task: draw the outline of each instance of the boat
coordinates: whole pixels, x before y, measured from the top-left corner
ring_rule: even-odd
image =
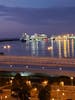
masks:
[[[29,35],[26,33],[22,33],[22,35],[20,39],[20,41],[25,42],[29,40]]]
[[[44,40],[48,40],[48,38],[46,34],[38,34],[36,33],[30,36],[26,33],[22,33],[22,35],[20,39],[22,42],[31,41],[39,41]]]

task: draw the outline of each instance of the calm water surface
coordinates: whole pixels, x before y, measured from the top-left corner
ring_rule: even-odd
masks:
[[[66,58],[75,58],[75,40],[73,39],[69,40],[56,40],[52,41],[54,40],[44,41],[46,40],[40,41],[31,41],[23,42],[19,41],[5,42],[1,42],[0,45],[0,52],[4,52],[5,55],[10,55],[25,56],[38,56],[47,57],[51,57]],[[67,68],[66,67],[62,68],[63,70],[68,71],[75,71],[75,69],[71,67]],[[57,67],[47,67],[46,69],[48,69],[48,71],[51,70],[49,71],[54,70],[59,70],[59,68]],[[36,66],[32,66],[32,70],[36,70],[39,69],[43,70],[41,68],[37,66],[35,67]],[[14,65],[14,68],[19,67],[25,67],[22,65]],[[0,66],[3,68],[7,67],[7,68],[11,67],[9,65],[7,66]],[[10,45],[10,48],[7,48],[7,45]],[[27,75],[29,74],[25,72],[25,75]],[[6,48],[3,47],[6,46]],[[51,47],[51,49],[48,48]]]
[[[60,57],[60,58],[64,57],[67,58],[65,57],[69,58],[67,57],[74,58],[75,56],[75,40],[73,39],[69,40],[56,40],[52,41],[54,40],[44,41],[46,40],[40,41],[32,41],[28,42],[30,41],[24,42],[19,41],[5,42],[1,42],[0,45],[0,52],[4,52],[5,55],[20,55],[25,56],[23,55],[28,56],[42,56],[46,57],[44,56],[53,57]],[[12,48],[5,48],[3,47],[8,45],[12,46],[10,47]],[[53,47],[50,49],[48,49],[49,47]]]

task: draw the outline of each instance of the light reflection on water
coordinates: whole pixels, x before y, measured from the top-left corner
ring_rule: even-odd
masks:
[[[0,52],[4,52],[6,56],[7,55],[18,55],[33,56],[43,56],[54,57],[58,57],[63,58],[61,57],[67,58],[65,57],[70,57],[74,58],[75,56],[75,40],[73,39],[69,40],[54,40],[44,41],[46,40],[40,41],[35,41],[29,42],[28,40],[25,44],[25,42],[18,41],[14,42],[16,41],[8,42],[1,42],[0,45]],[[11,48],[3,48],[3,46],[8,45],[6,44],[11,45]],[[49,45],[51,47],[53,48],[49,50],[48,49]]]
[[[57,40],[41,41],[35,41],[29,42],[28,40],[25,44],[25,42],[17,41],[5,42],[1,42],[0,45],[0,52],[4,52],[5,55],[15,55],[30,56],[39,56],[48,57],[46,56],[51,57],[55,57],[64,58],[62,57],[67,58],[74,58],[75,56],[75,40],[73,39],[69,40]],[[64,68],[59,67],[46,67],[42,66],[44,67],[39,66],[41,67],[35,66],[28,66],[28,69],[37,70],[41,70],[39,69],[43,70],[42,68],[44,68],[44,70],[52,71],[58,71],[58,70],[61,71],[61,70],[65,71],[75,71],[75,69],[71,66],[70,68],[66,67],[62,67]],[[14,68],[20,68],[18,67],[24,68],[24,65],[14,65]],[[10,45],[12,47],[8,48],[2,48],[6,45]],[[2,68],[6,68],[5,67],[9,68],[9,66],[3,66],[1,65]],[[52,47],[52,49],[48,49],[48,47]],[[59,69],[62,68],[60,69],[62,70]]]

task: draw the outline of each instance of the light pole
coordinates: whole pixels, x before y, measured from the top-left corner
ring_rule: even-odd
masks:
[[[73,81],[74,77],[70,77],[71,81],[71,85],[73,86]]]
[[[42,83],[42,84],[44,87],[48,84],[48,80],[44,80]]]
[[[64,94],[65,96],[64,91],[64,81],[61,81],[60,84],[62,88],[62,96],[61,100],[64,100]]]
[[[59,95],[60,89],[59,88],[55,91],[57,91],[57,100],[59,100]]]
[[[62,100],[64,100],[64,97],[65,93],[63,91],[62,96]]]
[[[64,81],[61,81],[60,84],[62,88],[62,91],[64,91]]]

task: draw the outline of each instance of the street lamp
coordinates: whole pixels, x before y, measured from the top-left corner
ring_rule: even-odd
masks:
[[[63,91],[62,96],[62,100],[64,100],[64,97],[65,93]]]
[[[65,94],[63,91],[62,95],[64,96]]]
[[[6,99],[9,97],[5,96],[5,100]]]
[[[73,86],[73,81],[74,77],[70,77],[71,81],[71,85]]]
[[[64,85],[64,81],[61,81],[60,84],[63,88]]]
[[[55,91],[57,91],[57,100],[59,100],[59,95],[60,89],[59,88]]]
[[[43,86],[46,86],[48,84],[48,80],[44,80],[42,83]]]
[[[51,100],[55,100],[53,97]]]

